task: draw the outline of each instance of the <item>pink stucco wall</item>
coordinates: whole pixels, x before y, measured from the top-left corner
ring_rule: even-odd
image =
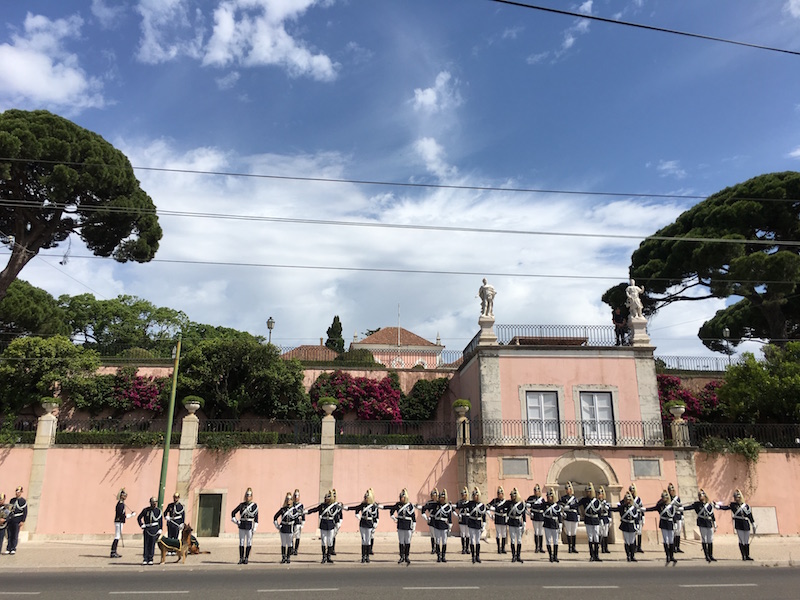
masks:
[[[33,458],[33,452],[32,447],[0,447],[0,492],[6,495],[9,499],[14,497],[14,491],[18,485],[22,485],[26,491],[26,496]]]
[[[322,373],[330,373],[340,370],[349,374],[353,377],[365,377],[380,380],[387,376],[390,371],[397,373],[403,393],[409,393],[416,382],[421,379],[432,380],[441,377],[453,377],[454,370],[416,369],[389,369],[380,367],[373,369],[329,368],[320,368],[308,367],[304,368],[303,379],[304,386],[307,392]]]
[[[780,534],[793,535],[800,534],[800,453],[775,450],[761,451],[758,463],[751,467],[740,457],[734,456],[710,455],[698,453],[695,460],[698,482],[698,486],[704,489],[712,501],[719,501],[727,505],[732,499],[732,494],[735,489],[741,489],[747,503],[755,507],[775,507]],[[718,533],[732,533],[732,523],[728,513],[717,513]]]
[[[481,414],[480,407],[480,382],[478,364],[477,360],[473,359],[463,366],[450,382],[450,388],[456,398],[462,398],[470,400],[472,407],[468,416],[472,419],[479,419]]]
[[[519,420],[526,417],[520,413],[519,385],[558,385],[564,388],[564,414],[560,415],[561,420],[577,420],[581,417],[575,414],[573,398],[573,388],[588,389],[584,386],[615,386],[618,390],[619,414],[615,414],[615,420],[641,420],[637,379],[633,356],[618,356],[607,353],[578,353],[568,358],[555,356],[533,356],[519,353],[512,356],[501,356],[499,360],[500,366],[501,396],[503,419]]]

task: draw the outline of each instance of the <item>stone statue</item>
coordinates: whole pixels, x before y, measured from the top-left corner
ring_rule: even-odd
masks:
[[[644,288],[636,286],[635,280],[631,278],[626,289],[626,306],[629,308],[630,318],[643,318],[643,304],[639,296],[645,292]]]
[[[493,300],[497,292],[493,286],[487,283],[487,279],[485,277],[482,281],[483,285],[480,287],[478,296],[481,300],[481,317],[493,317]]]

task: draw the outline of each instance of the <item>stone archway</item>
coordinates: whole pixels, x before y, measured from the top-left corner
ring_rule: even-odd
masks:
[[[568,451],[554,461],[547,474],[547,488],[555,488],[557,498],[564,493],[564,484],[572,481],[577,498],[583,495],[583,488],[591,481],[595,488],[604,487],[607,501],[614,507],[620,500],[620,495],[622,488],[616,473],[609,463],[599,454],[591,450],[583,450]],[[615,528],[612,524],[609,534],[609,542],[614,544],[615,536]]]

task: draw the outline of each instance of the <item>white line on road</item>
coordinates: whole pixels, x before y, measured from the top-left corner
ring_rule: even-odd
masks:
[[[597,585],[587,586],[573,586],[564,585],[560,586],[542,586],[543,589],[619,589],[619,586],[614,585],[602,586]]]
[[[718,584],[679,584],[679,587],[690,588],[700,588],[723,587],[757,587],[758,584],[752,583],[720,583]]]
[[[38,595],[42,592],[36,591],[32,591],[34,592],[28,591],[21,592],[7,591],[0,591],[0,595]]]
[[[424,587],[403,587],[402,590],[476,590],[480,589],[479,586],[451,586],[435,587],[428,586]]]
[[[114,595],[130,595],[153,594],[186,594],[191,593],[187,590],[148,590],[146,591],[110,591],[109,594]]]
[[[289,592],[287,593],[300,592],[320,592],[339,591],[339,588],[282,588],[278,589],[261,589],[257,590],[258,593]]]

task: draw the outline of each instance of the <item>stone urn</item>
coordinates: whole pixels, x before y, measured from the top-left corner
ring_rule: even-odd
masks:
[[[184,404],[184,405],[190,415],[194,415],[200,408],[201,407],[200,403],[196,402],[188,402]]]
[[[41,404],[46,414],[52,414],[60,405],[60,401],[55,398],[42,398]]]
[[[676,405],[669,408],[669,413],[673,416],[675,420],[679,420],[685,412],[686,408],[682,405]]]
[[[459,420],[460,418],[466,418],[466,415],[469,411],[471,406],[468,400],[460,399],[453,404],[453,409]]]
[[[320,406],[326,416],[330,416],[336,410],[337,406],[333,404],[322,404]]]

